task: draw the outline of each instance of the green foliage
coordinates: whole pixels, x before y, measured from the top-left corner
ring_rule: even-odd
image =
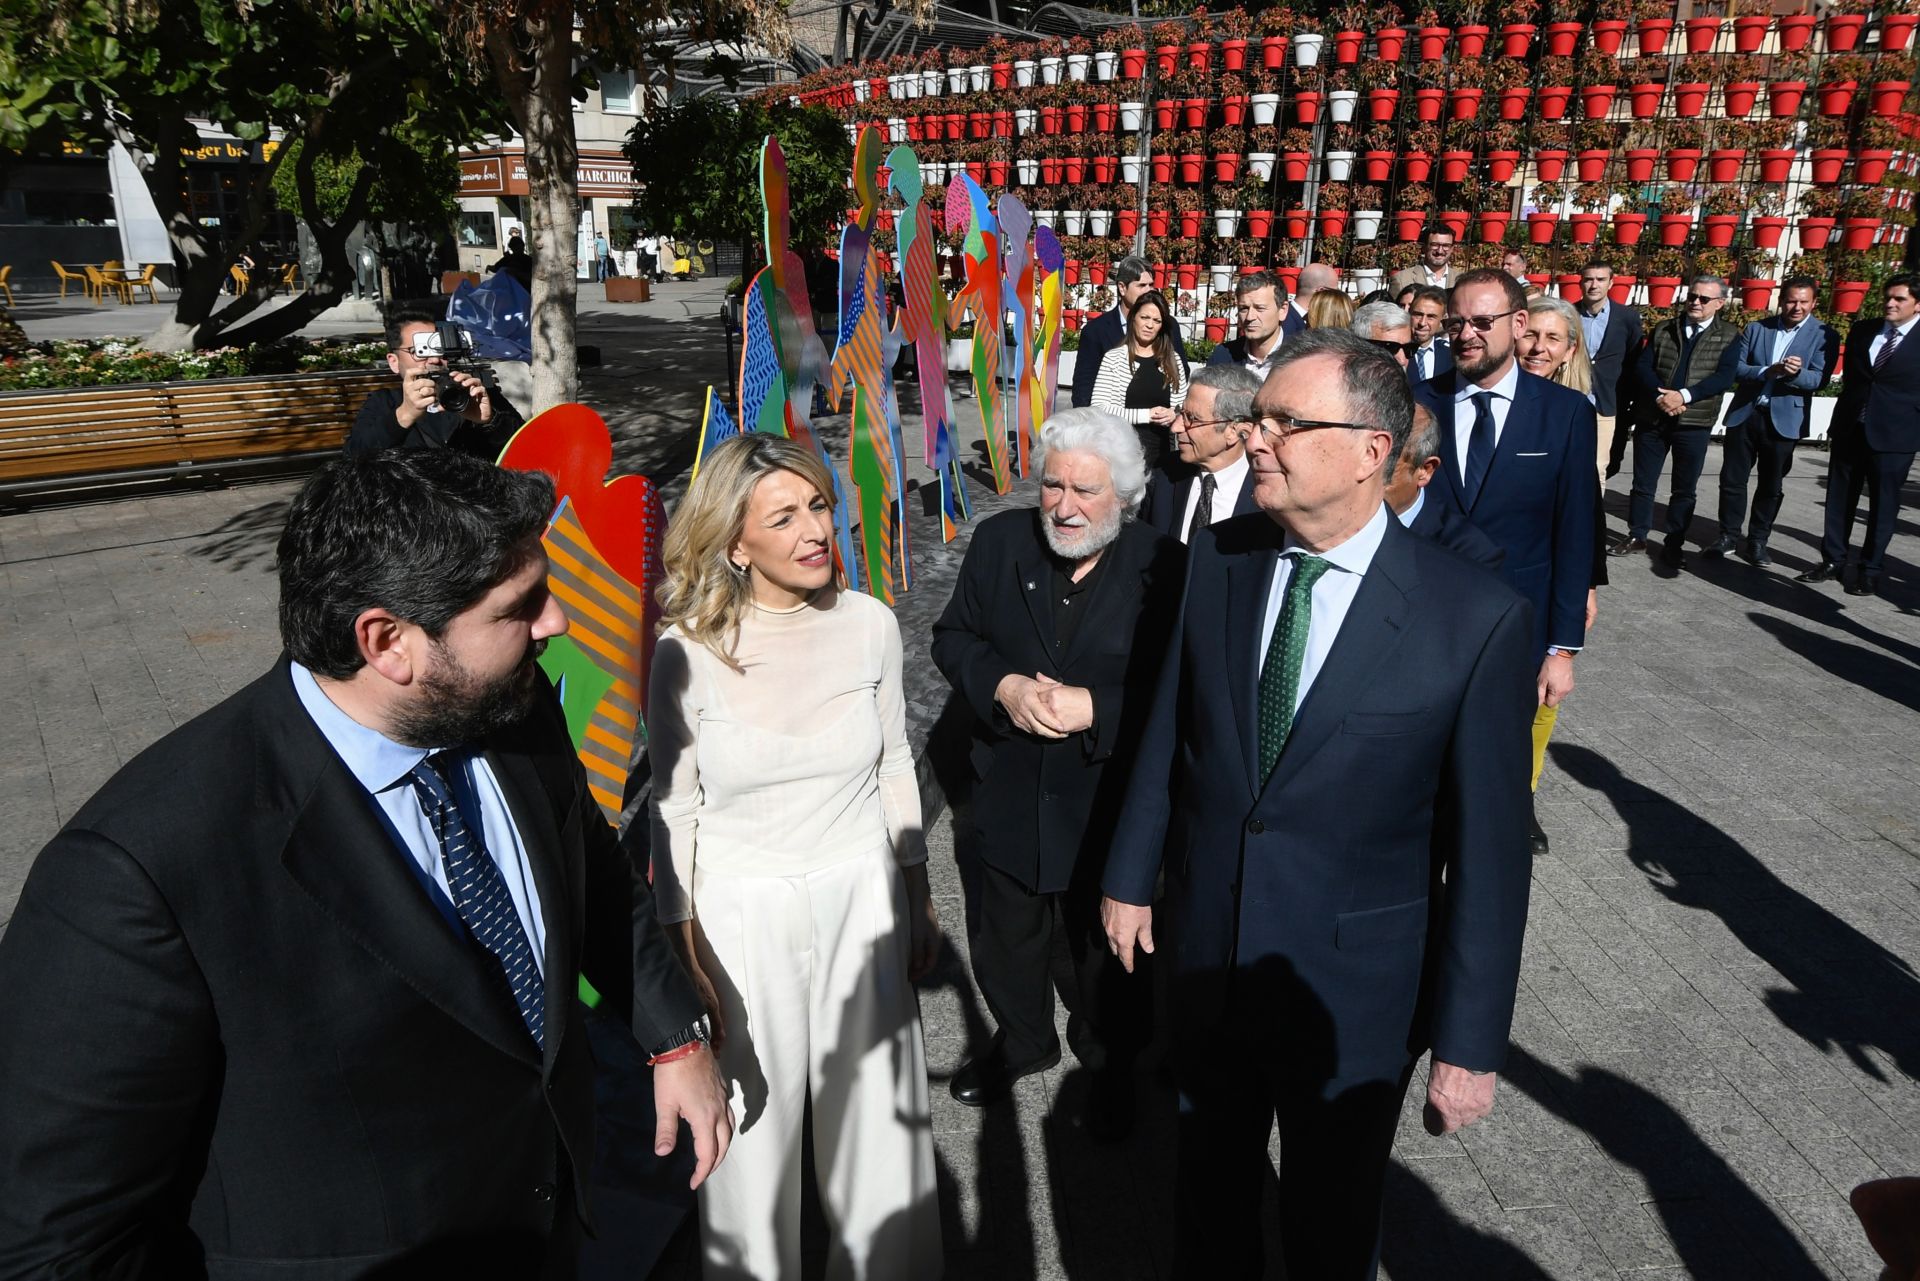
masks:
[[[679,237],[759,243],[764,223],[759,176],[760,147],[768,134],[778,138],[787,162],[791,203],[791,244],[797,248],[831,244],[848,208],[852,149],[843,126],[829,109],[701,97],[670,103],[636,125],[624,149],[645,189],[635,203],[635,214],[646,224]]]
[[[416,147],[405,138],[384,139],[378,149],[384,158],[374,165],[374,178],[360,217],[375,223],[411,222],[438,230],[450,229],[457,206],[460,174],[457,156],[442,143]],[[349,215],[352,189],[367,161],[356,148],[340,158],[316,152],[312,166],[316,210],[330,223]],[[301,209],[296,176],[305,144],[295,140],[272,178],[276,202],[284,209]]]
[[[25,356],[0,360],[0,390],[90,387],[104,385],[318,372],[343,369],[362,370],[379,365],[387,351],[383,342],[326,343],[295,339],[240,348],[230,347],[198,352],[161,353],[141,349],[134,339],[109,339],[37,343]]]

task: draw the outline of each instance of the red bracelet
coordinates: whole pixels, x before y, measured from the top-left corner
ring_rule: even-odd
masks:
[[[705,1047],[706,1042],[696,1039],[647,1059],[649,1066],[657,1066],[677,1061],[689,1057],[697,1051]]]

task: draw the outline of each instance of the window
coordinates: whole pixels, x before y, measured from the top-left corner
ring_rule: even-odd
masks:
[[[629,70],[603,71],[600,77],[603,110],[608,113],[635,115],[635,78]]]
[[[462,211],[459,215],[458,239],[463,247],[494,249],[498,245],[494,215],[490,212],[478,212]]]

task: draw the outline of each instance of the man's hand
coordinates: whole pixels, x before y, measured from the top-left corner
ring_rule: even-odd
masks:
[[[1151,907],[1127,904],[1103,895],[1101,903],[1101,920],[1111,951],[1119,960],[1126,971],[1132,974],[1135,964],[1135,948],[1146,954],[1154,953]]]
[[[462,414],[463,419],[482,425],[489,421],[493,412],[485,385],[478,377],[462,372],[455,371],[449,374],[452,380],[468,388],[472,398]]]
[[[1010,673],[996,686],[995,699],[1005,711],[1016,728],[1044,739],[1063,739],[1068,731],[1056,722],[1054,713],[1044,697],[1045,690],[1038,680]]]
[[[1583,631],[1591,632],[1598,617],[1597,587],[1590,586],[1587,596]]]
[[[1537,693],[1539,704],[1549,707],[1557,707],[1575,688],[1573,656],[1565,654],[1548,654],[1538,674]]]
[[[1067,686],[1040,673],[1036,679],[1041,688],[1040,698],[1048,710],[1053,724],[1068,733],[1077,733],[1091,728],[1094,720],[1094,708],[1091,691],[1083,687]]]
[[[1682,397],[1680,391],[1673,389],[1660,389],[1656,397],[1656,405],[1667,416],[1678,417],[1687,409],[1687,403]]]
[[[401,404],[395,409],[395,418],[403,429],[409,429],[434,408],[436,395],[432,372],[428,370],[417,370],[405,375],[402,388],[403,394]]]
[[[696,1190],[726,1155],[734,1126],[726,1089],[713,1052],[703,1047],[688,1056],[654,1067],[655,1106],[657,1116],[655,1154],[664,1157],[675,1149],[679,1122],[685,1118],[692,1133],[696,1157],[696,1167],[689,1186]]]
[[[1775,377],[1790,378],[1798,374],[1803,367],[1803,359],[1798,356],[1787,356],[1773,366],[1771,372]]]
[[[1424,1126],[1430,1134],[1437,1136],[1454,1132],[1487,1116],[1492,1110],[1497,1080],[1495,1073],[1478,1074],[1434,1059],[1432,1063],[1424,1115]]]

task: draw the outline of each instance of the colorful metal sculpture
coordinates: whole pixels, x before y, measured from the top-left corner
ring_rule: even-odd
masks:
[[[1036,399],[1031,417],[1036,429],[1051,416],[1058,392],[1064,294],[1064,249],[1050,227],[1040,226],[1035,231],[1035,253],[1040,269],[1035,306],[1037,321],[1033,351],[1028,355],[1037,370]]]
[[[943,540],[951,541],[970,514],[958,452],[945,366],[945,347],[947,300],[938,278],[934,257],[936,244],[931,212],[923,200],[924,186],[918,156],[909,146],[895,147],[887,156],[889,190],[905,202],[905,209],[896,220],[904,303],[896,322],[900,335],[914,347],[923,426],[923,460],[934,470],[939,485]]]
[[[954,299],[948,325],[956,329],[968,315],[973,321],[971,370],[989,464],[997,493],[1009,493],[1012,482],[1007,455],[1007,438],[1001,419],[1004,348],[1002,333],[1005,305],[999,228],[984,191],[970,176],[962,175],[948,185],[946,214],[948,225],[968,227],[963,244],[966,283]]]
[[[1012,439],[1019,476],[1025,478],[1029,471],[1029,456],[1038,398],[1038,382],[1033,359],[1035,280],[1035,266],[1031,239],[1032,219],[1022,200],[1012,193],[1002,193],[996,206],[1003,244],[1003,297],[1012,316],[1013,359],[1007,362],[1006,421],[1002,430],[1002,439]]]
[[[719,443],[740,433],[740,429],[731,418],[724,403],[712,387],[708,387],[704,408],[702,426],[691,471],[691,476],[697,478],[703,458]]]

